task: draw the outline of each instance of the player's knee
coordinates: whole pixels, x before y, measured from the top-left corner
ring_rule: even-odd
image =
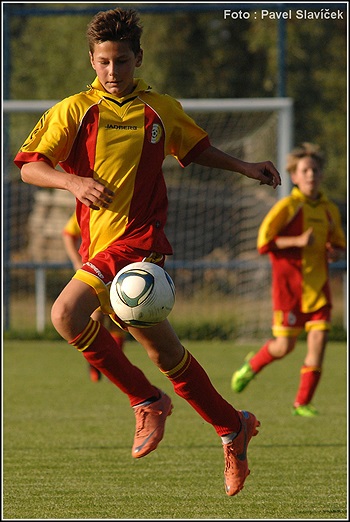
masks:
[[[51,320],[54,327],[60,332],[64,326],[68,323],[69,319],[71,316],[71,311],[69,306],[65,303],[59,300],[56,300],[51,309]]]
[[[295,338],[287,337],[279,337],[275,339],[273,354],[276,358],[282,358],[292,351],[294,348],[296,343],[296,339]]]

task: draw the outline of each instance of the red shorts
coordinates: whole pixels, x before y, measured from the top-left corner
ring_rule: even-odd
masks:
[[[307,332],[311,330],[329,330],[331,325],[330,321],[331,319],[331,305],[326,305],[318,310],[310,313],[303,313],[298,310],[294,310],[285,312],[280,310],[275,310],[273,313],[273,322],[272,331],[274,336],[278,337],[282,336],[287,337],[294,337],[300,334],[303,329]]]
[[[143,261],[153,262],[163,268],[165,260],[165,255],[128,247],[127,245],[122,244],[120,245],[114,245],[99,253],[87,262],[77,271],[73,277],[91,286],[95,291],[99,299],[102,312],[106,314],[113,314],[113,310],[110,305],[109,292],[110,286],[116,274],[125,266],[131,263]]]

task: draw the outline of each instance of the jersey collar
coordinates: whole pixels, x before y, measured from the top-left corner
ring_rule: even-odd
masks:
[[[291,193],[293,197],[300,200],[304,202],[307,202],[313,204],[327,201],[328,199],[327,198],[321,190],[319,193],[319,197],[315,200],[309,198],[303,194],[297,186],[294,186]]]
[[[135,88],[131,93],[125,96],[120,98],[112,94],[106,92],[97,76],[92,84],[87,86],[90,89],[92,89],[101,96],[107,96],[113,98],[119,102],[124,102],[131,98],[134,98],[140,94],[145,92],[149,92],[152,88],[142,79],[135,78],[134,81]]]

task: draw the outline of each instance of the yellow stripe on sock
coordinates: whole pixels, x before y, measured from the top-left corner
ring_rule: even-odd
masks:
[[[311,366],[304,366],[303,368],[302,366],[300,373],[303,374],[310,372],[317,372],[321,373],[322,369],[321,367]]]
[[[95,339],[99,331],[101,325],[98,321],[94,321],[91,317],[88,323],[84,330],[81,333],[81,334],[68,343],[76,347],[79,351],[83,351],[91,345]]]
[[[190,364],[191,356],[187,349],[185,348],[184,347],[185,352],[183,357],[177,366],[176,366],[172,369],[167,371],[163,371],[161,370],[163,374],[169,378],[170,378],[176,374],[177,377],[184,373]]]

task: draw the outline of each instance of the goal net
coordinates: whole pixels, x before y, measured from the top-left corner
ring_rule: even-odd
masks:
[[[288,98],[267,99],[226,99],[180,100],[184,108],[209,134],[212,144],[226,152],[246,161],[272,160],[282,174],[282,187],[276,191],[238,174],[192,164],[184,169],[172,158],[167,158],[164,164],[164,173],[168,188],[169,210],[166,231],[175,253],[166,260],[166,268],[176,284],[176,304],[169,318],[181,338],[255,339],[269,334],[271,323],[270,268],[267,257],[258,255],[256,248],[257,231],[263,217],[279,197],[288,193],[290,188],[284,169],[285,158],[292,145],[292,101]],[[49,324],[50,309],[52,302],[74,272],[64,251],[61,232],[75,205],[74,196],[63,191],[40,189],[23,183],[12,160],[21,144],[41,115],[54,101],[6,101],[4,107],[6,122],[7,155],[4,160],[4,250],[6,285],[4,297],[8,312],[5,322],[10,329],[32,328],[42,330]]]

